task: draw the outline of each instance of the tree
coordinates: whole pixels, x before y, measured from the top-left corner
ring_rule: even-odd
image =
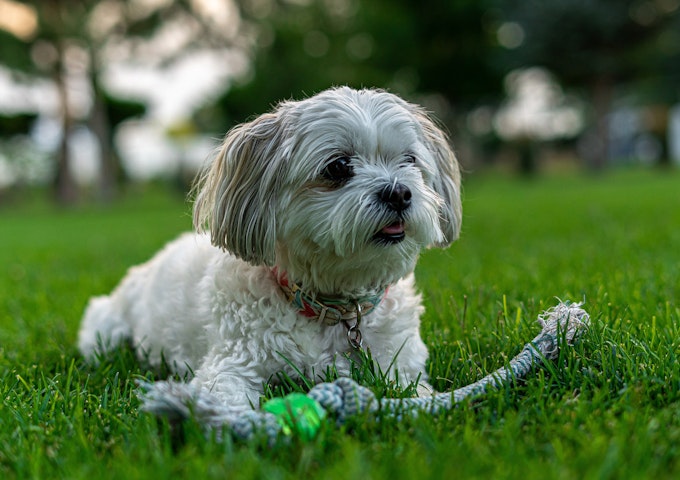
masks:
[[[235,43],[239,23],[231,2],[221,2],[216,10],[207,9],[205,3],[186,0],[152,3],[135,0],[110,0],[103,2],[92,0],[28,0],[20,3],[30,10],[37,21],[35,30],[28,35],[18,38],[0,30],[0,51],[3,55],[3,62],[11,68],[29,75],[40,75],[51,79],[59,95],[62,132],[61,144],[57,154],[54,185],[56,199],[64,204],[77,201],[78,190],[70,171],[69,150],[70,132],[78,116],[72,109],[69,93],[68,83],[75,73],[86,80],[91,98],[91,107],[84,113],[86,122],[98,139],[101,152],[99,194],[106,200],[113,196],[120,166],[113,149],[112,128],[128,115],[142,112],[140,103],[124,105],[103,87],[101,78],[102,72],[113,55],[126,55],[158,64],[170,61],[190,49],[224,47]],[[159,34],[166,33],[168,28],[179,27],[191,32],[177,48],[164,51],[148,47]],[[117,117],[109,116],[115,109]]]
[[[501,2],[506,21],[518,28],[516,33],[524,38],[519,47],[509,52],[512,57],[509,63],[515,66],[543,66],[558,76],[564,85],[586,90],[591,103],[594,128],[587,161],[592,168],[599,169],[606,165],[608,137],[607,116],[612,108],[613,94],[615,87],[653,70],[659,58],[654,42],[677,14],[677,6],[674,2],[615,0],[506,0]]]
[[[421,96],[434,94],[448,106],[464,107],[500,93],[503,72],[491,63],[490,55],[496,48],[495,40],[484,24],[484,13],[490,1],[461,0],[424,5],[410,0],[365,0],[290,2],[266,2],[267,9],[261,10],[262,2],[242,2],[242,15],[253,26],[255,45],[250,74],[220,100],[221,109],[207,109],[211,123],[216,115],[227,125],[238,122],[255,113],[267,110],[278,100],[309,95],[334,85],[344,84],[355,87],[370,86],[382,87],[416,100]]]

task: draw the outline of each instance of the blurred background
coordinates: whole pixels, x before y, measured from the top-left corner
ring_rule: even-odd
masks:
[[[55,202],[66,205],[92,201],[108,202],[118,198],[126,185],[157,181],[186,191],[197,171],[229,127],[268,110],[279,100],[306,97],[332,85],[385,88],[429,109],[449,130],[467,175],[490,170],[528,176],[544,172],[600,171],[629,165],[680,166],[680,0],[309,0],[52,0],[34,1],[0,0],[0,204],[16,202],[35,189],[49,190]]]

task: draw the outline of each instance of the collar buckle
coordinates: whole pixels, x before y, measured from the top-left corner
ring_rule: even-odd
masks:
[[[362,307],[358,302],[354,302],[356,309],[356,320],[354,324],[350,326],[348,320],[343,320],[343,324],[347,329],[347,339],[350,346],[355,350],[361,350],[363,344],[362,333],[359,327],[361,323],[362,319]]]

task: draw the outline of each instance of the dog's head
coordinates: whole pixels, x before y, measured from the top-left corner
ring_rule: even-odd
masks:
[[[420,108],[384,91],[358,90],[342,87],[328,90],[306,100],[282,102],[274,111],[234,128],[228,133],[216,158],[199,180],[194,211],[194,222],[197,228],[210,230],[213,243],[254,264],[275,265],[285,270],[291,278],[318,292],[337,293],[384,287],[413,270],[419,250],[428,246],[447,246],[458,237],[461,221],[460,176],[457,162],[445,135]]]

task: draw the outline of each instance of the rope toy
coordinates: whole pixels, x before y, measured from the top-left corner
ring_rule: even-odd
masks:
[[[177,422],[193,416],[208,431],[215,431],[218,437],[226,430],[233,438],[246,441],[264,437],[271,446],[281,437],[288,439],[295,435],[303,440],[310,440],[315,436],[326,417],[334,417],[338,425],[357,415],[381,413],[399,417],[410,416],[414,417],[421,413],[433,415],[448,411],[463,400],[481,395],[490,389],[497,389],[509,384],[515,379],[525,378],[534,367],[557,358],[561,339],[571,346],[588,326],[590,318],[587,312],[581,308],[581,303],[562,302],[540,314],[537,318],[543,329],[533,340],[525,345],[522,351],[505,366],[469,385],[450,392],[437,393],[427,397],[397,399],[393,398],[376,398],[372,391],[343,376],[332,383],[322,383],[315,386],[306,395],[299,393],[269,400],[260,411],[235,411],[220,403],[208,392],[195,390],[186,383],[164,381],[152,383],[140,382],[142,410]]]

